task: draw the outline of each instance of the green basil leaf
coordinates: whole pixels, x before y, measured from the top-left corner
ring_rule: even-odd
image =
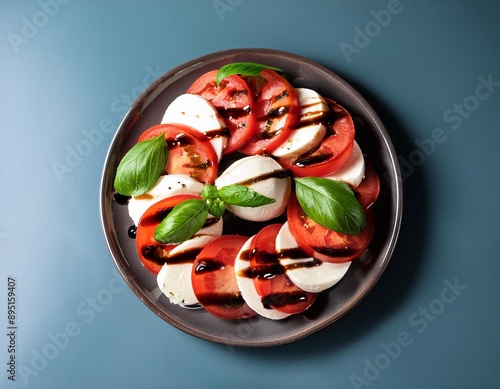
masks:
[[[232,185],[225,186],[219,189],[219,198],[229,205],[235,205],[245,207],[256,207],[272,203],[276,201],[275,199],[267,197],[251,189],[246,186],[234,184]]]
[[[282,72],[282,70],[278,68],[250,62],[237,62],[222,66],[218,71],[216,77],[216,85],[219,86],[220,82],[225,78],[231,75],[235,74],[249,76],[258,76],[262,70],[266,69],[270,69],[278,72]]]
[[[204,226],[208,215],[208,212],[205,200],[197,199],[190,199],[182,202],[176,205],[163,221],[157,226],[154,235],[155,240],[161,243],[180,243],[190,238]]]
[[[357,235],[364,227],[366,223],[366,216],[362,207],[349,186],[345,183],[324,178],[314,177],[304,177],[302,178],[295,178],[296,195],[300,205],[306,214],[317,223],[329,229],[348,235]]]
[[[217,199],[218,197],[218,190],[216,186],[210,184],[206,184],[203,188],[200,194],[201,194],[202,197],[206,199]]]
[[[119,164],[114,182],[114,186],[117,192],[123,195],[130,196],[137,196],[143,194],[153,187],[163,171],[167,160],[167,149],[163,134],[153,138],[137,143],[128,151]]]
[[[206,199],[206,203],[208,210],[209,213],[217,218],[221,218],[226,208],[226,204],[221,199],[217,198],[213,199]]]

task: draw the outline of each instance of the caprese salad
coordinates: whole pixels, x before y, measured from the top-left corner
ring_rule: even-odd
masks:
[[[171,302],[187,308],[204,308],[215,316],[226,319],[240,319],[257,315],[276,320],[303,312],[311,306],[320,292],[332,287],[344,277],[351,263],[367,249],[375,228],[373,207],[379,194],[379,179],[355,140],[355,128],[351,116],[341,105],[311,89],[293,87],[279,69],[259,64],[243,62],[230,64],[204,74],[167,106],[160,123],[144,131],[136,143],[122,158],[117,169],[114,185],[118,195],[125,197],[133,227],[129,231],[129,236],[135,239],[139,260],[157,279],[158,286]]]

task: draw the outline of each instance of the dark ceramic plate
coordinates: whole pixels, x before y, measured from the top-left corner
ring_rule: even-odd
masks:
[[[102,226],[110,252],[118,269],[134,293],[158,316],[179,329],[199,338],[228,345],[260,347],[284,344],[307,336],[331,324],[349,311],[370,291],[381,275],[389,261],[397,239],[402,215],[402,184],[395,151],[385,128],[369,104],[348,84],[334,73],[307,59],[288,53],[265,49],[237,49],[214,53],[191,61],[169,71],[153,83],[134,103],[120,125],[112,142],[106,159],[102,178],[100,199]],[[376,232],[368,251],[358,260],[353,263],[343,280],[334,287],[322,293],[313,306],[305,313],[276,321],[260,317],[236,321],[224,320],[214,317],[202,309],[192,310],[179,307],[170,303],[157,287],[156,278],[141,265],[136,252],[135,241],[128,237],[127,230],[133,224],[128,215],[127,207],[115,202],[113,184],[118,163],[122,157],[136,142],[140,134],[149,127],[159,123],[168,104],[176,97],[185,92],[194,80],[207,71],[216,69],[228,63],[241,61],[255,62],[281,68],[294,86],[312,88],[324,96],[336,100],[350,112],[356,122],[356,139],[379,175],[381,182],[380,198],[376,206],[377,220]]]

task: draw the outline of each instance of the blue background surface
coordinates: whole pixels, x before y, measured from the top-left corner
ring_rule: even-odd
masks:
[[[0,388],[188,388],[192,387],[437,388],[500,387],[499,233],[500,203],[499,153],[500,63],[500,2],[383,0],[370,2],[265,0],[176,1],[5,1],[0,6],[0,271]],[[399,156],[404,178],[404,214],[399,243],[385,273],[370,295],[349,314],[323,331],[291,344],[267,349],[242,349],[213,344],[185,334],[159,319],[122,283],[106,247],[100,225],[98,197],[102,167],[113,133],[131,102],[156,77],[185,61],[219,50],[241,47],[262,47],[288,51],[314,60],[334,71],[357,88],[376,109],[392,137]],[[7,277],[16,278],[16,382],[8,381]],[[82,155],[72,159],[67,155],[78,149]],[[93,134],[93,143],[86,142],[88,134]]]

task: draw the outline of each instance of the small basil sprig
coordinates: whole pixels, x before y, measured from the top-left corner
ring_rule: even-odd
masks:
[[[117,192],[123,195],[130,196],[137,196],[143,194],[153,187],[163,171],[167,160],[168,153],[166,143],[164,139],[164,133],[158,136],[135,144],[125,155],[118,165],[116,176],[114,182],[114,186]]]
[[[348,185],[343,182],[317,177],[304,177],[302,178],[295,178],[296,194],[298,200],[301,207],[308,216],[317,223],[329,229],[348,235],[357,235],[364,227],[366,223],[366,215],[361,205]]]
[[[204,225],[209,213],[217,218],[222,217],[227,205],[236,205],[246,207],[257,207],[275,202],[275,199],[269,198],[243,185],[229,185],[219,189],[207,183],[201,192],[202,199],[195,199],[187,200],[176,205],[161,223],[157,226],[154,236],[155,240],[161,243],[177,243],[182,242],[190,238],[200,230]]]
[[[267,69],[273,70],[278,72],[282,72],[282,70],[278,68],[260,64],[251,62],[235,62],[222,66],[218,71],[216,77],[216,85],[219,86],[220,82],[225,78],[231,75],[237,74],[247,76],[258,76],[262,70]]]
[[[200,194],[205,200],[209,213],[218,218],[222,217],[223,214],[226,208],[226,204],[219,196],[219,190],[214,186],[210,184],[206,184],[202,190]]]

